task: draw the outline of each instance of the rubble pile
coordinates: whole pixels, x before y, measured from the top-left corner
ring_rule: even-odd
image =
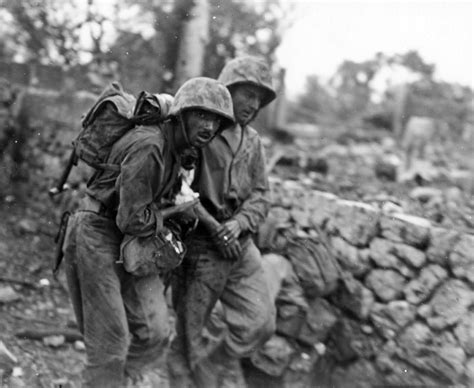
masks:
[[[333,194],[309,189],[298,181],[273,180],[273,206],[267,221],[261,228],[258,241],[264,255],[264,263],[277,308],[277,333],[251,359],[247,369],[249,386],[301,387],[314,386],[361,387],[380,385],[470,386],[474,378],[474,236],[434,226],[426,219],[405,214],[389,213],[369,204],[341,199]]]

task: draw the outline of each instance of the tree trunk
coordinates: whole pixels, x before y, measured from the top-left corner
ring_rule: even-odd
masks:
[[[174,85],[176,91],[184,82],[190,78],[202,75],[205,51],[209,38],[209,5],[208,0],[195,0],[188,3],[187,9],[185,11],[185,17],[182,21],[178,53],[175,70]]]

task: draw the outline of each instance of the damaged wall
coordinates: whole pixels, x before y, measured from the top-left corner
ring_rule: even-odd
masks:
[[[308,190],[296,181],[273,181],[273,207],[267,222],[262,227],[259,242],[263,251],[265,266],[282,269],[284,262],[291,262],[294,272],[288,272],[279,278],[273,274],[269,276],[273,283],[281,281],[276,303],[278,308],[278,332],[253,358],[249,368],[249,380],[253,387],[267,383],[277,387],[311,386],[360,387],[383,385],[405,385],[442,386],[454,384],[471,387],[474,381],[474,236],[432,226],[428,220],[404,214],[389,214],[371,205],[341,199],[330,193]],[[342,280],[337,288],[328,293],[319,296],[307,291],[307,280],[287,249],[288,232],[311,239],[318,228],[325,235],[342,269]]]

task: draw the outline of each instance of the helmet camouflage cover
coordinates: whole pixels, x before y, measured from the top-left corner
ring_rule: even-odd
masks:
[[[277,97],[272,85],[272,79],[269,66],[260,58],[249,56],[242,56],[231,60],[226,64],[219,75],[218,80],[228,87],[239,84],[246,83],[260,87],[264,90],[264,94],[261,105],[261,108],[267,105]]]
[[[220,116],[221,120],[220,131],[234,124],[233,104],[231,96],[227,88],[219,82],[213,79],[205,77],[195,77],[185,82],[176,93],[168,114],[176,116],[188,109],[200,109],[214,113]]]

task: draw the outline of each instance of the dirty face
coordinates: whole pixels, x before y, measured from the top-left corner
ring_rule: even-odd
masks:
[[[235,119],[240,125],[244,126],[254,119],[261,105],[263,96],[263,92],[260,87],[250,84],[239,84],[232,87],[230,91],[232,96]]]
[[[220,126],[221,120],[219,115],[211,112],[199,109],[189,109],[184,112],[184,121],[189,144],[194,147],[201,148],[205,146],[216,134]]]

